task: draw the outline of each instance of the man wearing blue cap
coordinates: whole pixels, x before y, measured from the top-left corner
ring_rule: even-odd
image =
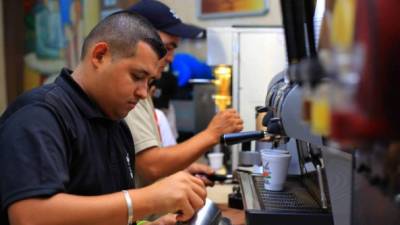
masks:
[[[237,132],[243,129],[243,123],[238,114],[234,109],[230,109],[217,113],[209,124],[207,128],[190,139],[177,145],[166,147],[162,147],[160,135],[154,111],[154,107],[151,97],[140,101],[135,109],[131,111],[125,119],[131,131],[135,144],[135,150],[137,159],[136,164],[136,171],[144,182],[150,183],[162,177],[169,175],[186,168],[192,174],[200,173],[213,174],[212,168],[199,164],[192,164],[203,154],[213,146],[218,143],[221,135],[225,133]],[[163,43],[167,50],[167,54],[159,63],[158,80],[164,68],[173,61],[174,52],[178,45],[181,38],[199,38],[204,37],[205,33],[204,29],[183,23],[172,9],[160,2],[153,0],[142,0],[128,10],[137,13],[149,20],[152,25],[157,29]],[[205,183],[209,183],[208,179],[204,179]]]

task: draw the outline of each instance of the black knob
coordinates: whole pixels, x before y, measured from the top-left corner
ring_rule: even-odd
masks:
[[[268,124],[267,126],[268,130],[267,131],[272,134],[281,135],[283,134],[283,130],[280,118],[275,117],[275,118],[270,119]]]
[[[272,111],[268,111],[266,115],[264,117],[262,121],[262,125],[268,127],[268,124],[273,117],[273,113]]]
[[[257,113],[268,112],[270,107],[266,106],[256,106],[256,108],[255,109]]]

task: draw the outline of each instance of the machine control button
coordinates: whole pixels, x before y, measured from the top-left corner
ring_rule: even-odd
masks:
[[[395,193],[394,199],[394,203],[395,201],[396,206],[400,208],[400,193],[396,194]]]
[[[364,173],[369,174],[371,173],[371,169],[368,165],[364,164],[360,164],[357,169],[357,172],[360,173]]]
[[[388,184],[388,180],[379,176],[375,175],[374,175],[369,179],[369,183],[374,186],[380,186],[378,187],[382,189],[382,190],[386,188]]]
[[[369,180],[369,182],[370,184],[376,186],[374,185],[379,185],[381,182],[381,178],[377,176],[372,176]]]

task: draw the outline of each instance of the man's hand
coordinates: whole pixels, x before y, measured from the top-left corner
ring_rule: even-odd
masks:
[[[185,169],[189,173],[198,177],[203,181],[206,186],[213,186],[214,184],[214,182],[209,180],[205,175],[210,175],[214,173],[214,170],[210,167],[208,165],[197,163],[192,163],[190,166]]]
[[[220,136],[227,133],[240,132],[243,128],[243,122],[239,115],[235,109],[229,109],[222,111],[215,115],[209,124],[205,131],[211,133],[213,137],[217,139],[219,141]]]
[[[202,180],[186,172],[179,172],[157,182],[153,184],[148,187],[156,195],[155,200],[158,201],[156,205],[160,208],[153,210],[159,212],[174,213],[178,213],[177,220],[182,221],[186,221],[190,219],[194,214],[198,210],[204,205],[207,193],[204,184]]]

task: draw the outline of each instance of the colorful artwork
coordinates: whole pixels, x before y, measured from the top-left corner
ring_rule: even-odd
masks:
[[[99,4],[94,4],[96,1],[91,0],[24,0],[24,9],[26,30],[24,64],[24,90],[28,90],[51,80],[51,76],[56,76],[62,67],[73,68],[79,63],[80,52],[84,36],[86,35],[85,28],[89,23],[84,21],[84,14],[99,15]],[[91,5],[90,10],[84,10],[84,6],[88,1],[90,1]],[[95,24],[100,19],[91,17],[90,21]]]
[[[210,18],[226,17],[241,16],[260,15],[264,14],[268,11],[269,5],[269,0],[197,0],[197,4],[198,14],[199,18],[203,19]]]

